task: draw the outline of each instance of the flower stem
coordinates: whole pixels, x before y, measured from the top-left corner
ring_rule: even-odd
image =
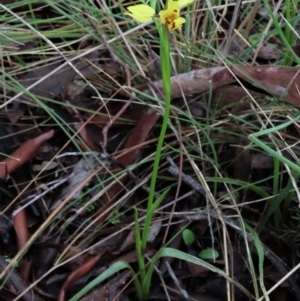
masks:
[[[158,21],[156,21],[156,26],[158,30],[160,38],[160,56],[162,76],[163,84],[165,99],[165,109],[161,131],[159,136],[153,168],[151,180],[147,206],[147,212],[151,212],[154,201],[155,190],[157,177],[161,155],[162,150],[165,136],[168,124],[171,104],[171,99],[170,76],[171,71],[170,60],[170,49],[167,29],[164,25],[160,25]],[[142,237],[142,250],[144,251],[146,247],[148,235],[152,217],[149,213],[146,217],[145,224]],[[147,222],[147,218],[151,220]]]

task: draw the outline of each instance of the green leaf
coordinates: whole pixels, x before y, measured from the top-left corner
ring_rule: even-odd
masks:
[[[184,242],[187,246],[189,246],[194,242],[195,238],[193,232],[189,229],[185,229],[182,233],[183,238]]]
[[[68,301],[75,301],[79,300],[97,285],[101,283],[103,281],[107,279],[118,272],[123,269],[129,269],[134,274],[133,270],[127,262],[120,261],[113,264],[101,274],[95,278],[95,279],[90,282],[83,288],[74,296]],[[135,285],[139,283],[135,282]],[[137,287],[135,288],[139,288],[139,286]]]
[[[251,295],[241,284],[237,283],[222,270],[219,269],[213,265],[201,259],[191,255],[175,249],[171,248],[164,248],[159,251],[154,255],[152,259],[152,263],[148,271],[153,272],[155,264],[156,264],[158,259],[164,257],[171,257],[190,262],[207,268],[211,271],[218,274],[223,277],[228,281],[233,284],[243,292],[250,298],[252,298]]]
[[[210,260],[215,259],[219,257],[219,253],[215,249],[209,248],[208,249],[202,250],[199,254],[199,256],[200,258]]]

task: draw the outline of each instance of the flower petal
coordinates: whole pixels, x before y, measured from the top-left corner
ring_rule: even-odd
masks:
[[[174,20],[174,22],[173,27],[175,27],[171,29],[180,29],[182,25],[182,24],[186,22],[185,18],[181,17],[180,17]]]
[[[180,0],[176,1],[178,2],[180,8],[189,4],[193,2],[195,0]]]
[[[160,22],[162,24],[166,24],[166,18],[169,13],[167,10],[162,10],[159,12]]]
[[[145,23],[152,20],[152,18],[155,14],[155,10],[151,7],[147,5],[141,4],[137,5],[127,7],[127,8],[129,12],[126,12],[125,15],[129,15],[131,17],[135,20],[141,23]]]
[[[169,11],[170,12],[175,11],[179,13],[180,8],[179,3],[179,1],[177,0],[167,0],[167,2],[164,9],[165,11]]]

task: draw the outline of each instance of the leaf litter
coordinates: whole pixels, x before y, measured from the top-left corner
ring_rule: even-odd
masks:
[[[143,69],[122,60],[130,54],[123,42],[108,42],[106,28],[96,24],[88,9],[83,16],[87,26],[96,33],[106,47],[95,47],[95,36],[89,35],[87,40],[61,47],[79,73],[69,66],[55,72],[64,61],[54,52],[41,55],[28,51],[38,45],[44,47],[42,40],[31,39],[26,48],[1,47],[3,71],[24,88],[19,91],[2,82],[0,135],[1,161],[1,203],[0,232],[2,244],[0,258],[1,278],[6,280],[0,294],[3,300],[68,300],[116,261],[128,262],[137,273],[136,262],[133,208],[137,208],[142,228],[153,160],[162,118],[163,86],[155,43],[147,41],[134,53]],[[297,272],[281,283],[277,279],[288,274],[299,260],[296,246],[298,241],[299,215],[293,183],[299,178],[281,163],[250,143],[247,135],[286,122],[286,117],[295,118],[299,104],[299,68],[278,66],[277,60],[283,59],[278,38],[275,43],[264,42],[259,49],[255,66],[250,65],[253,47],[246,44],[241,48],[230,44],[228,56],[237,58],[247,54],[249,59],[238,63],[222,65],[212,59],[205,64],[189,56],[178,58],[178,69],[173,71],[171,85],[173,110],[162,156],[156,193],[158,198],[166,186],[172,188],[154,216],[145,253],[149,260],[161,249],[166,226],[171,216],[167,241],[173,248],[197,257],[201,252],[213,249],[220,254],[220,258],[210,263],[225,270],[231,278],[246,289],[230,288],[235,300],[255,299],[255,281],[262,283],[267,290],[278,283],[278,286],[270,296],[270,300],[300,300]],[[204,266],[169,257],[156,262],[162,277],[154,275],[150,299],[170,300],[227,300],[226,280]],[[104,299],[137,300],[131,272],[117,273],[85,295],[82,300]],[[297,162],[298,154],[299,127],[296,123],[270,135],[266,142],[282,153],[285,158]],[[47,9],[34,8],[32,13],[43,21],[48,13],[56,18],[63,12],[44,3]],[[261,240],[261,248],[249,248],[255,238],[244,228],[246,224],[256,230]],[[196,238],[190,246],[185,245],[180,233],[185,228],[190,229]],[[285,201],[291,205],[286,216],[281,216],[279,208],[286,207]],[[257,263],[264,256],[265,279]],[[25,93],[7,105],[8,99],[21,91]],[[260,229],[260,223],[273,212],[274,216],[267,220],[265,228]],[[220,21],[231,22],[232,14],[224,14]],[[227,241],[216,229],[227,230]],[[175,197],[179,179],[182,179],[179,196]],[[205,22],[201,14],[195,13],[193,18]],[[183,167],[181,168],[179,154],[180,149],[183,153]],[[267,273],[268,269],[279,275],[276,279]],[[207,201],[212,196],[217,208]],[[17,12],[21,13],[24,8],[16,4]],[[257,290],[262,297],[263,286]],[[231,42],[242,44],[239,38]],[[78,53],[90,52],[77,58]],[[245,224],[239,220],[236,216],[243,217]],[[250,256],[255,267],[251,270]],[[258,14],[252,18],[266,18]],[[272,243],[275,239],[278,243],[276,248]],[[175,202],[174,213],[170,208]],[[279,210],[273,206],[277,201]],[[121,56],[118,47],[124,52]]]

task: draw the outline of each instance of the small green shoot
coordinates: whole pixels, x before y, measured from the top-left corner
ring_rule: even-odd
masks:
[[[202,250],[199,254],[198,256],[202,259],[207,260],[214,260],[218,258],[219,256],[219,252],[216,250],[211,248],[207,248],[207,249]]]
[[[186,246],[189,246],[194,242],[195,238],[193,232],[189,229],[184,229],[182,233],[182,235],[184,242]]]

